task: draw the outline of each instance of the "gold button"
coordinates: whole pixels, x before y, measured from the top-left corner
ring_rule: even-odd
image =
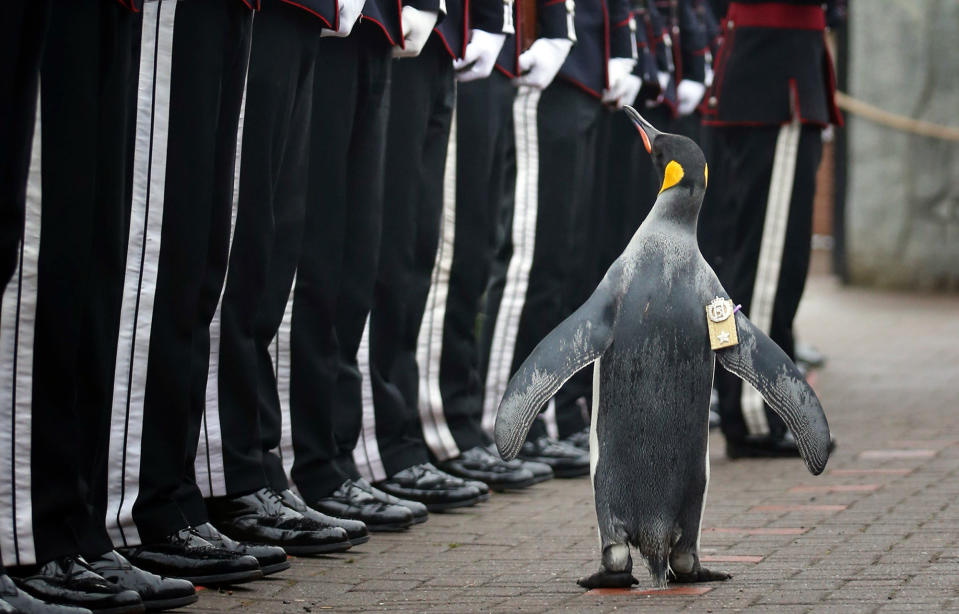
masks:
[[[708,105],[711,107],[716,107],[718,103],[718,101],[716,97],[711,95],[708,101]]]

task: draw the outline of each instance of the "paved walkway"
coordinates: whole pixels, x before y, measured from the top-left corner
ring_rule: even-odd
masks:
[[[574,580],[595,568],[598,559],[594,511],[587,479],[548,482],[518,494],[494,494],[489,502],[462,512],[432,515],[429,522],[402,534],[378,534],[367,544],[343,555],[297,560],[289,571],[227,593],[204,589],[192,612],[239,610],[247,612],[399,611],[410,612],[607,612],[615,610],[659,612],[902,612],[959,610],[959,298],[895,294],[840,288],[830,277],[812,277],[798,321],[801,336],[827,353],[830,362],[814,379],[839,445],[822,477],[811,477],[799,460],[727,461],[720,435],[712,435],[712,475],[701,543],[708,565],[734,574],[728,583],[696,585],[686,594],[641,591],[651,584],[638,563],[639,590],[609,594],[585,593]]]

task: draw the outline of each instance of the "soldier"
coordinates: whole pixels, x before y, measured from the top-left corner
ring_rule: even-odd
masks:
[[[383,215],[391,231],[384,234],[369,333],[370,364],[368,374],[375,408],[375,424],[366,424],[374,412],[364,410],[364,445],[359,456],[363,461],[372,459],[362,451],[376,449],[380,462],[360,462],[360,471],[374,481],[376,487],[398,497],[422,501],[431,511],[471,505],[488,496],[488,487],[481,482],[467,483],[432,466],[422,433],[418,402],[419,394],[429,395],[427,371],[419,369],[419,362],[429,364],[429,339],[434,333],[430,295],[437,302],[431,283],[434,272],[441,226],[445,221],[444,208],[450,211],[455,197],[455,132],[451,131],[455,102],[454,64],[468,53],[471,59],[463,67],[471,79],[488,75],[503,42],[504,11],[501,0],[488,0],[472,3],[472,46],[467,46],[465,4],[446,1],[446,14],[416,59],[401,59],[394,63],[391,106],[387,143],[386,190],[392,197]]]
[[[403,29],[398,4],[381,0],[370,0],[361,6],[364,19],[347,38],[322,38],[317,48],[324,61],[317,64],[313,93],[314,118],[308,133],[309,163],[305,222],[298,231],[286,231],[277,270],[271,277],[257,323],[258,385],[263,457],[272,489],[279,491],[284,504],[318,521],[331,522],[345,529],[350,545],[368,540],[367,530],[400,530],[427,516],[423,505],[389,497],[362,479],[352,457],[362,419],[361,380],[356,358],[372,300],[383,211],[383,157],[385,151],[392,49],[398,46],[416,55],[426,40],[437,16],[429,10],[403,6]],[[303,498],[294,494],[285,481],[288,471]]]
[[[703,106],[704,150],[710,169],[710,184],[700,217],[699,234],[703,254],[718,273],[725,288],[754,323],[793,357],[792,323],[802,293],[809,261],[815,177],[821,154],[821,130],[829,124],[842,124],[834,99],[835,82],[824,36],[826,21],[821,2],[810,0],[803,2],[732,2],[725,13],[724,39],[715,61],[715,75]],[[780,420],[765,405],[756,391],[720,369],[715,376],[722,423],[729,458],[756,456],[798,456],[797,445]]]
[[[506,203],[504,195],[512,183],[508,154],[512,142],[513,106],[516,90],[512,80],[520,74],[519,57],[539,34],[546,46],[561,50],[551,68],[542,63],[537,72],[538,80],[549,83],[565,57],[571,32],[567,5],[541,2],[517,3],[507,0],[498,11],[490,3],[473,4],[473,29],[462,60],[456,60],[457,108],[447,160],[442,226],[426,304],[417,341],[417,364],[419,371],[418,409],[425,442],[443,470],[466,479],[482,481],[495,490],[519,489],[552,477],[552,469],[539,463],[505,462],[490,447],[492,442],[482,427],[482,386],[476,325],[481,296],[485,290],[493,258],[498,222]],[[520,41],[516,24],[529,24]],[[527,68],[530,55],[522,59]]]
[[[105,528],[100,498],[106,478],[103,455],[109,430],[110,392],[123,265],[125,225],[129,212],[132,151],[140,17],[116,3],[100,0],[52,1],[48,36],[40,71],[42,83],[34,115],[21,115],[19,119],[35,126],[29,160],[25,222],[17,272],[4,298],[2,327],[5,419],[10,426],[6,452],[10,511],[2,528],[5,562],[14,564],[20,590],[49,602],[119,612],[140,612],[145,608],[177,607],[197,600],[191,583],[161,578],[134,567],[115,551]],[[3,596],[23,611],[78,611],[48,608],[5,590]],[[21,95],[36,96],[36,87],[28,85]],[[27,26],[20,34],[26,38],[38,33]]]
[[[509,377],[536,344],[575,307],[572,296],[580,291],[574,279],[592,247],[586,245],[588,234],[582,231],[583,221],[592,217],[586,205],[592,201],[595,149],[604,98],[609,105],[624,97],[634,63],[626,2],[594,0],[575,4],[576,45],[538,39],[520,59],[521,68],[529,68],[529,74],[518,77],[517,84],[531,86],[520,89],[515,106],[516,184],[511,229],[501,252],[503,268],[495,274],[488,289],[483,338],[488,362],[484,395],[483,425],[491,430],[497,407]],[[519,457],[548,464],[559,478],[583,475],[589,472],[588,456],[581,450],[550,437],[543,419],[534,423]],[[551,82],[542,78],[544,68],[554,66],[561,59],[558,79]],[[557,49],[573,46],[567,58],[560,58]],[[555,410],[551,401],[546,414]]]
[[[198,415],[193,404],[198,346],[204,346],[220,292],[231,231],[231,211],[236,197],[244,225],[259,209],[281,210],[289,201],[275,195],[273,184],[282,170],[295,166],[297,125],[303,121],[302,81],[309,78],[320,28],[314,17],[278,1],[265,2],[253,35],[251,6],[241,0],[163,1],[143,7],[148,21],[142,40],[146,61],[141,68],[142,88],[138,103],[139,134],[125,287],[114,392],[114,417],[107,518],[114,540],[131,560],[152,570],[209,584],[245,582],[288,566],[282,548],[246,547],[211,527],[193,472]],[[317,527],[288,526],[288,540],[321,539],[310,532]],[[274,163],[283,155],[265,144],[284,141],[293,152],[291,166]],[[282,521],[273,516],[264,520],[254,541],[269,542],[270,530]],[[241,159],[252,168],[243,176],[237,150],[253,151]],[[270,243],[267,229],[256,227],[263,241]],[[291,172],[287,183],[295,187],[296,175]]]

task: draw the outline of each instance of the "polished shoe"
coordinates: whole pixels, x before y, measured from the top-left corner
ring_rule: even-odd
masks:
[[[570,478],[588,475],[590,470],[590,465],[588,453],[566,443],[550,439],[546,436],[542,436],[534,440],[525,442],[521,448],[518,457],[522,460],[543,463],[549,465],[556,477],[563,478]]]
[[[778,438],[770,436],[762,437],[747,437],[743,439],[736,439],[726,438],[726,455],[729,459],[752,458],[797,458],[802,457],[793,434],[787,431],[783,436]],[[828,447],[828,453],[832,453],[836,446],[836,440],[830,436],[830,441]]]
[[[462,452],[459,457],[441,462],[439,466],[443,471],[462,478],[484,482],[494,491],[501,491],[523,489],[535,483],[535,478],[531,471],[518,465],[513,466],[503,460],[483,446],[477,446]]]
[[[111,551],[89,561],[90,567],[99,575],[123,589],[132,590],[138,593],[147,611],[158,611],[182,607],[196,602],[198,598],[193,584],[183,579],[162,577],[137,568],[116,551]]]
[[[211,522],[219,531],[240,542],[279,546],[292,555],[311,555],[344,551],[352,547],[345,531],[341,528],[322,525],[285,506],[279,493],[269,488],[263,488],[250,494],[232,497],[220,497],[207,500],[207,508]]]
[[[144,605],[139,595],[134,591],[121,588],[94,572],[81,556],[66,556],[47,563],[37,568],[32,575],[15,578],[15,582],[20,591],[28,593],[35,598],[48,603],[89,609],[100,614],[135,614],[144,612]]]
[[[253,556],[258,563],[263,576],[273,574],[290,568],[291,564],[283,548],[276,546],[261,545],[242,543],[234,540],[220,532],[210,522],[192,527],[196,533],[214,547],[241,555]]]
[[[134,565],[158,575],[186,579],[195,585],[212,586],[244,583],[258,579],[263,575],[255,558],[215,547],[205,540],[192,528],[186,528],[168,536],[164,539],[154,543],[128,548],[118,548],[119,552]]]
[[[364,479],[359,479],[357,484],[378,500],[386,504],[397,505],[407,508],[412,513],[412,524],[420,524],[426,522],[429,516],[427,507],[423,503],[406,499],[399,498],[382,491],[374,487]]]
[[[807,343],[797,342],[794,348],[794,361],[798,366],[801,364],[807,367],[807,369],[815,369],[823,367],[826,363],[826,356],[815,347]]]
[[[588,453],[589,449],[590,431],[589,427],[586,427],[560,440],[583,451]]]
[[[556,477],[554,471],[548,464],[540,462],[519,459],[515,459],[509,462],[517,467],[525,469],[532,473],[534,479],[532,484],[538,484],[552,479]]]
[[[304,516],[324,525],[339,527],[345,530],[352,546],[360,545],[369,541],[369,532],[365,524],[358,520],[330,516],[311,508],[296,494],[290,489],[279,492],[285,505],[295,510]]]
[[[51,604],[37,599],[25,591],[19,590],[13,580],[5,574],[0,574],[0,614],[91,614],[90,609]]]
[[[490,496],[490,488],[486,483],[476,480],[461,478],[457,478],[462,480],[467,485],[471,486],[477,490],[479,494],[478,497],[478,502],[484,502],[489,500]],[[445,472],[443,474],[452,477],[457,477]],[[442,470],[436,469],[440,471]]]
[[[480,493],[476,488],[469,486],[460,478],[441,472],[429,463],[422,463],[407,468],[382,481],[375,483],[374,487],[392,496],[422,503],[432,512],[474,505],[479,502]]]
[[[390,503],[375,496],[360,484],[370,485],[363,480],[346,479],[331,495],[310,502],[309,507],[329,516],[362,521],[370,531],[402,531],[413,525],[413,513],[406,507]]]
[[[525,469],[533,475],[532,485],[544,482],[554,478],[555,476],[551,467],[545,463],[525,460],[519,458],[515,458],[509,461],[502,460],[495,443],[488,445],[487,451],[490,455],[504,463],[508,468],[517,469]]]

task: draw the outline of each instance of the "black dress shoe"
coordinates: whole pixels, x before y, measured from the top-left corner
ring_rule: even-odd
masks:
[[[144,612],[144,606],[140,597],[136,592],[119,587],[94,572],[81,556],[65,556],[38,567],[32,575],[14,578],[18,588],[38,599],[50,603],[89,609],[100,614],[135,614]]]
[[[89,562],[92,569],[99,575],[123,589],[135,591],[140,597],[147,611],[157,611],[182,607],[197,601],[198,597],[192,583],[184,579],[162,577],[137,568],[115,551],[110,551]]]
[[[365,524],[358,520],[330,516],[311,508],[297,495],[289,488],[280,493],[285,505],[295,510],[304,516],[324,525],[339,527],[345,530],[352,546],[360,545],[369,541],[369,532]]]
[[[360,487],[361,480],[347,479],[331,494],[310,503],[310,507],[330,516],[358,520],[364,523],[370,531],[400,531],[409,528],[413,523],[413,513],[406,507],[386,502],[376,497],[366,489]]]
[[[211,522],[219,531],[237,541],[260,544],[279,546],[291,555],[310,555],[344,551],[352,547],[345,531],[339,527],[325,526],[305,517],[291,508],[285,506],[280,495],[272,489],[264,488],[246,495],[231,497],[222,497],[206,500]]]
[[[555,475],[551,467],[545,463],[515,458],[507,462],[501,458],[495,444],[489,445],[486,449],[491,456],[503,463],[509,468],[516,469],[525,469],[533,475],[532,485],[544,482],[553,479]]]
[[[480,445],[462,452],[460,456],[440,463],[440,468],[450,474],[466,479],[476,480],[484,482],[494,491],[499,491],[523,489],[535,483],[535,477],[530,471],[518,465],[511,465]]]
[[[556,476],[552,468],[547,463],[518,459],[519,458],[507,462],[515,465],[515,466],[526,469],[532,473],[534,478],[533,484],[541,483],[552,479]]]
[[[796,441],[792,433],[787,431],[783,436],[778,438],[770,436],[762,437],[748,437],[741,439],[726,438],[726,455],[729,459],[752,458],[797,458],[801,457]],[[836,445],[836,440],[830,437],[828,453],[832,453]]]
[[[181,578],[190,581],[195,585],[214,586],[243,583],[258,579],[263,575],[255,558],[215,547],[201,537],[191,527],[179,531],[158,542],[129,548],[118,548],[119,552],[133,564],[140,568],[162,576]]]
[[[463,479],[465,483],[477,489],[479,493],[478,502],[487,502],[490,498],[490,487],[485,483],[477,480],[467,479]]]
[[[0,574],[0,614],[14,613],[19,614],[91,614],[90,609],[50,604],[37,599],[25,591],[20,591],[10,577],[4,574]]]
[[[287,569],[291,566],[286,553],[281,547],[274,546],[247,544],[238,542],[221,533],[209,523],[205,523],[192,528],[198,535],[215,547],[241,555],[253,556],[257,561],[264,576],[276,573]]]
[[[589,449],[589,442],[590,436],[589,427],[587,427],[570,435],[560,440],[583,451],[588,453]]]
[[[399,498],[382,491],[373,486],[364,479],[355,481],[360,488],[365,490],[375,498],[383,503],[402,506],[409,510],[412,515],[412,524],[420,524],[426,522],[429,516],[427,507],[423,504],[417,501]]]
[[[798,366],[802,363],[808,370],[820,368],[824,366],[826,362],[826,356],[815,347],[809,344],[797,342],[794,348],[794,361]]]
[[[556,477],[563,478],[577,477],[589,474],[590,469],[589,456],[581,450],[571,445],[542,436],[535,440],[525,442],[521,448],[518,457],[523,460],[543,463],[549,465]]]
[[[376,483],[374,487],[392,496],[423,503],[430,512],[474,505],[479,502],[479,490],[467,485],[462,479],[440,472],[428,462],[410,467],[396,473],[388,479]]]

